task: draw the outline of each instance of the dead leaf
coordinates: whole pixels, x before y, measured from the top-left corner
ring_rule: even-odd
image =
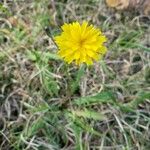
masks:
[[[17,26],[18,24],[18,20],[16,16],[12,17],[9,17],[8,20],[12,26]]]
[[[106,0],[106,2],[109,7],[113,7],[119,10],[126,9],[129,5],[129,0]]]
[[[120,2],[120,0],[106,0],[107,5],[110,7],[117,7]]]
[[[150,15],[150,0],[147,0],[144,4],[144,14],[146,15]]]
[[[123,10],[131,8],[131,9],[134,8],[132,9],[137,9],[145,15],[149,15],[150,13],[150,0],[106,0],[107,5],[110,7],[114,8],[118,10]]]
[[[11,16],[13,17],[9,17],[8,20],[13,27],[17,27],[18,26],[23,27],[26,32],[29,33],[30,33],[30,27],[29,23],[28,23],[21,19],[16,16]]]

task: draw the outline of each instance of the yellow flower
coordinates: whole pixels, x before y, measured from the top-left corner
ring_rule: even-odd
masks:
[[[62,28],[62,32],[61,35],[54,37],[55,41],[59,48],[58,55],[62,57],[67,63],[70,63],[74,61],[78,65],[85,63],[88,65],[94,64],[93,63],[93,61],[97,61],[98,60],[105,54],[107,50],[105,46],[103,45],[106,41],[106,37],[102,34],[100,30],[96,28],[92,25],[89,25],[88,22],[85,21],[81,24],[78,23],[80,22],[75,22],[67,24],[66,22],[64,25],[60,28]]]

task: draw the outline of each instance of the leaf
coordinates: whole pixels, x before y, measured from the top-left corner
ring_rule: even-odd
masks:
[[[89,110],[72,110],[71,113],[76,116],[85,118],[86,120],[86,118],[90,119],[99,120],[105,120],[106,118],[104,115],[98,112],[93,111]]]
[[[150,93],[146,92],[142,92],[138,94],[137,97],[138,98],[136,98],[132,101],[130,102],[125,105],[127,107],[129,107],[133,109],[137,108],[139,104],[140,104],[146,101],[146,99],[150,99]]]
[[[118,4],[120,0],[106,0],[107,5],[110,7],[116,7]]]
[[[42,112],[40,113],[44,112],[43,113],[48,111],[49,109],[49,107],[47,103],[46,102],[44,103],[38,104],[37,106],[31,109],[32,113],[37,113]]]
[[[126,112],[133,112],[136,108],[137,110],[138,105],[143,103],[148,99],[150,99],[150,93],[146,92],[142,92],[138,94],[135,99],[134,99],[130,102],[125,104],[117,103],[117,105],[120,109],[121,111]]]
[[[48,75],[43,75],[43,86],[44,88],[47,92],[48,93],[51,95],[58,95],[59,90],[59,86],[53,77],[47,76]]]
[[[55,54],[48,52],[33,51],[27,51],[27,55],[29,59],[33,61],[37,61],[39,59],[46,63],[48,63],[48,60],[60,60],[61,58],[56,54]]]
[[[122,9],[120,10],[125,9],[129,6],[129,0],[106,0],[106,2],[109,7],[113,7],[117,9]]]
[[[9,8],[6,8],[1,2],[0,5],[0,13],[2,13],[9,16],[10,14],[11,16],[11,14],[8,9]]]
[[[144,4],[144,14],[146,15],[150,15],[150,0],[146,0]]]
[[[102,91],[104,92],[99,93],[94,96],[88,96],[84,97],[74,100],[74,102],[73,103],[80,106],[93,104],[96,103],[107,103],[107,102],[115,104],[115,98],[113,93],[109,91],[105,92],[107,91]]]
[[[101,136],[101,134],[95,130],[93,128],[86,120],[85,118],[77,117],[79,116],[75,115],[74,114],[67,111],[66,110],[65,116],[66,114],[67,119],[70,119],[67,121],[71,122],[73,128],[76,129],[77,134],[78,133],[82,131],[83,130],[98,136]]]
[[[150,11],[150,0],[144,0],[146,1],[140,0],[106,0],[107,5],[110,7],[114,8],[118,10],[124,10],[129,8],[133,8],[139,11],[139,12],[143,12],[143,14],[148,15],[149,15]]]
[[[9,21],[11,25],[16,27],[19,23],[19,19],[15,16],[11,17],[9,17],[8,20]]]
[[[38,119],[36,120],[29,126],[28,127],[26,130],[27,130],[25,133],[27,139],[32,136],[34,135],[45,127],[45,123],[43,119],[41,118],[43,117],[38,117],[40,118],[36,118]]]
[[[73,81],[73,83],[71,85],[71,93],[73,94],[79,86],[80,81],[82,77],[85,73],[85,66],[81,66],[77,73],[77,75],[75,81]]]
[[[32,61],[36,61],[37,59],[35,54],[31,51],[27,51],[27,55],[28,59],[30,59]]]

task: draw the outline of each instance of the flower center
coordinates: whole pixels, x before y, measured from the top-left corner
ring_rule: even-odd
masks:
[[[82,47],[83,47],[86,40],[87,39],[81,39],[79,42],[79,46]]]

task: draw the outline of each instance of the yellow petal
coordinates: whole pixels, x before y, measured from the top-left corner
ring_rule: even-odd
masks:
[[[107,38],[102,34],[100,30],[96,28],[92,25],[89,25],[88,22],[85,21],[81,24],[78,22],[69,23],[69,24],[66,23],[61,27],[63,32],[59,35],[55,37],[54,38],[55,41],[59,48],[58,55],[62,57],[67,63],[70,63],[74,61],[78,65],[85,63],[88,65],[90,65],[94,63],[92,62],[98,60],[101,56],[105,54],[107,50],[103,43],[107,41]]]

